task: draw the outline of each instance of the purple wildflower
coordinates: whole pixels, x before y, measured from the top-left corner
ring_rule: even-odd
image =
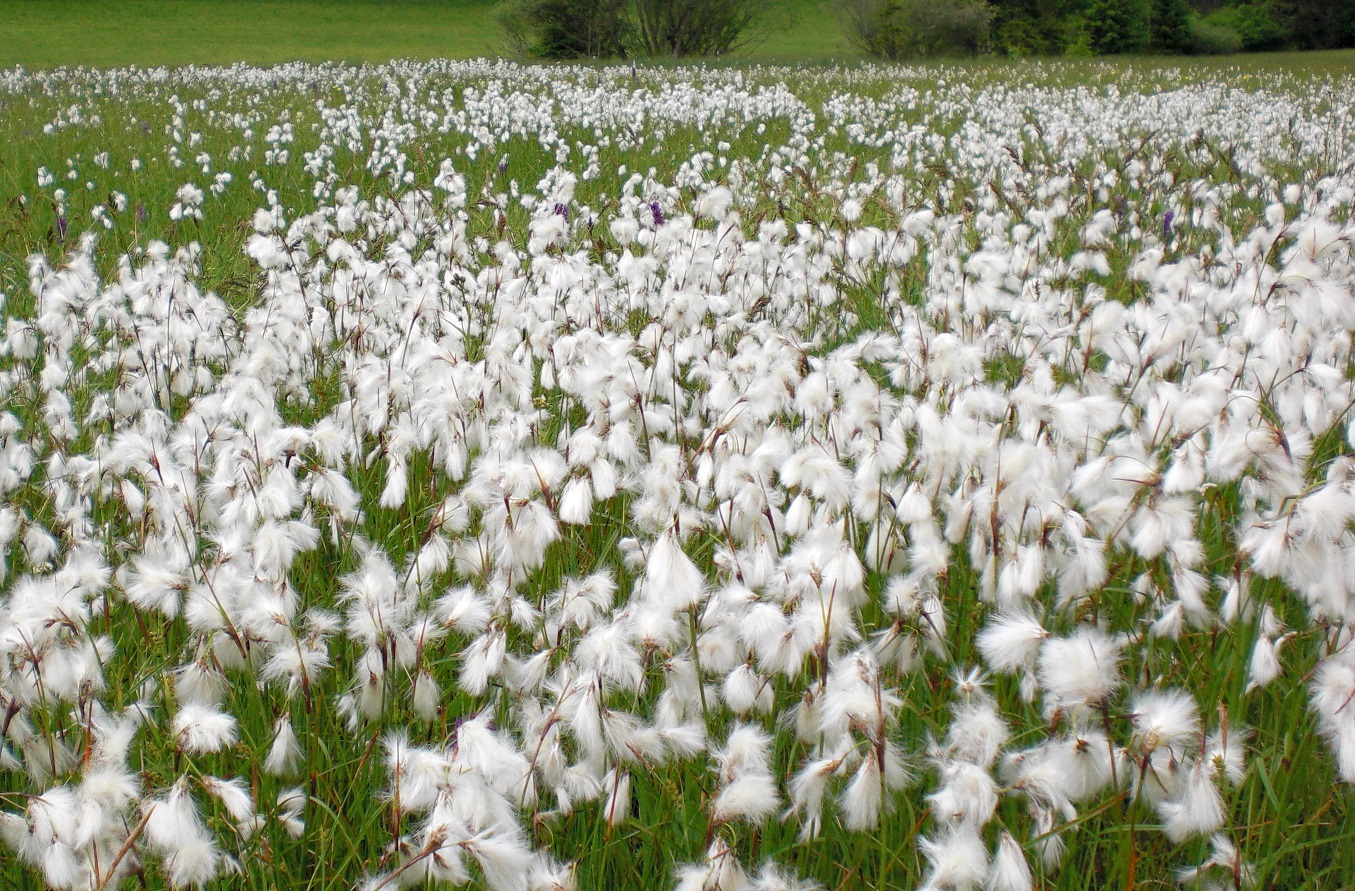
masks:
[[[565,204],[557,202],[554,207],[553,212],[555,215],[560,216],[568,220],[569,218],[569,209]]]
[[[58,215],[56,222],[56,228],[58,240],[63,242],[66,240],[69,224],[67,218],[63,215]]]
[[[652,201],[649,205],[655,227],[663,226],[665,219],[660,204],[656,201]]]
[[[1164,240],[1170,239],[1172,235],[1172,227],[1174,219],[1174,212],[1169,210],[1164,214],[1162,227]]]

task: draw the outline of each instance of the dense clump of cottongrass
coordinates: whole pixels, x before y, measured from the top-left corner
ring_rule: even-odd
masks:
[[[1355,783],[1352,543],[1352,189],[1336,177],[1286,185],[1267,172],[1276,153],[1334,150],[1318,113],[1296,116],[1281,99],[1207,85],[1154,97],[1001,86],[939,90],[927,126],[908,126],[912,87],[866,102],[845,73],[817,114],[790,86],[754,86],[724,72],[674,73],[655,90],[621,69],[567,84],[535,69],[478,66],[460,94],[425,90],[430,72],[391,68],[374,94],[348,69],[233,70],[218,75],[231,90],[263,82],[320,95],[314,149],[299,150],[292,124],[221,112],[260,191],[244,248],[259,295],[245,306],[201,288],[201,247],[155,242],[108,262],[93,234],[28,265],[33,312],[6,318],[0,423],[0,546],[7,557],[0,609],[0,768],[8,779],[0,835],[50,888],[116,888],[149,871],[182,888],[252,871],[270,839],[303,836],[316,820],[315,766],[333,742],[296,731],[327,714],[357,740],[361,761],[337,769],[375,774],[385,849],[358,852],[363,889],[483,882],[493,889],[576,888],[575,852],[542,840],[578,812],[619,833],[637,815],[645,777],[698,776],[704,857],[675,867],[669,881],[692,891],[813,888],[791,865],[749,856],[748,834],[782,821],[810,848],[826,833],[869,836],[916,801],[923,888],[1026,890],[1057,871],[1082,813],[1116,802],[1207,861],[1176,860],[1182,882],[1251,882],[1227,795],[1248,770],[1248,730],[1152,659],[1160,642],[1247,622],[1257,628],[1243,695],[1258,695],[1286,673],[1280,653],[1295,635],[1328,628],[1307,690],[1341,779]],[[178,103],[169,143],[185,166],[168,215],[177,224],[209,223],[232,180],[191,150],[193,109]],[[602,168],[601,149],[656,145],[685,127],[721,143],[660,174]],[[460,170],[525,136],[551,159],[535,185],[476,183]],[[1177,180],[1142,134],[1186,154],[1235,138],[1230,179]],[[135,639],[110,628],[118,622],[175,629],[161,665],[127,684],[118,666],[135,655]],[[455,134],[462,148],[421,179],[410,156],[428,133]],[[822,151],[826,130],[887,154],[866,166]],[[736,158],[724,134],[769,125],[788,137]],[[269,169],[303,168],[313,207],[268,185]],[[944,704],[922,724],[906,691],[916,682],[942,686]],[[913,184],[942,158],[954,173],[930,195]],[[37,74],[42,89],[88,91],[86,82]],[[1236,552],[1223,564],[1210,549],[1221,528]],[[52,128],[88,120],[75,105]]]

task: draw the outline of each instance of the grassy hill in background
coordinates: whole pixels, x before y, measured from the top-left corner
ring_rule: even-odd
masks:
[[[98,67],[249,63],[266,65],[289,61],[383,62],[395,58],[476,58],[502,54],[495,0],[170,0],[65,0],[59,3],[0,0],[0,67],[50,68],[68,64]],[[795,23],[748,53],[748,57],[777,62],[823,62],[856,57],[833,17],[814,0],[802,0]]]
[[[48,69],[63,66],[101,67],[248,64],[271,65],[289,61],[361,63],[405,59],[497,57],[505,53],[496,9],[499,0],[60,0],[0,0],[0,68]],[[788,27],[773,30],[765,41],[733,56],[730,61],[784,64],[821,64],[862,59],[821,0],[795,0],[796,15]],[[1116,64],[1198,66],[1204,70],[1239,66],[1250,71],[1283,70],[1338,75],[1355,70],[1355,49],[1300,53],[1287,52],[1207,57],[1125,57]],[[1003,62],[991,57],[965,62],[979,67]]]
[[[494,0],[457,0],[453,2],[421,2],[414,0],[192,0],[79,0],[57,3],[19,2],[0,2],[0,65],[42,68],[64,65],[112,66],[251,63],[267,65],[291,60],[377,62],[400,57],[427,58],[442,56],[466,58],[494,54],[498,37],[493,15]]]

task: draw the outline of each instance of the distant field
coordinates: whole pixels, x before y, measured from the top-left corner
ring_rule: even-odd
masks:
[[[355,0],[116,0],[77,0],[55,3],[0,1],[0,65],[46,68],[69,64],[103,67],[234,63],[272,64],[295,60],[314,61],[374,62],[400,58],[468,58],[497,54],[498,33],[493,0],[457,0],[450,2]]]
[[[395,58],[470,58],[500,55],[502,50],[494,0],[265,0],[73,0],[58,3],[0,0],[0,67],[54,68],[63,65],[101,67],[248,63],[266,65],[289,61],[383,62]],[[746,56],[777,62],[825,62],[856,57],[830,15],[815,0],[805,0],[791,28],[776,33]]]
[[[215,65],[243,62],[265,66],[290,61],[359,63],[409,59],[496,57],[503,53],[495,0],[101,0],[64,0],[60,2],[0,0],[0,69],[20,65],[26,68]],[[732,61],[811,65],[860,60],[831,14],[820,0],[799,0],[790,26],[770,33],[765,40],[737,54]],[[1180,66],[1204,71],[1239,68],[1260,72],[1282,70],[1321,76],[1355,72],[1355,50],[1316,53],[1276,53],[1203,58],[1136,58],[1125,61],[1132,67]],[[984,67],[1004,61],[989,59],[972,63]]]

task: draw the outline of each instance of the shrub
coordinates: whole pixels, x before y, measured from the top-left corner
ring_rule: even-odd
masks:
[[[1213,25],[1231,29],[1240,36],[1242,50],[1253,51],[1282,49],[1287,45],[1289,35],[1274,6],[1265,0],[1223,7],[1210,15],[1204,20]]]
[[[1191,8],[1188,0],[1153,0],[1150,11],[1150,48],[1156,52],[1177,53],[1187,52],[1191,46]]]
[[[1084,12],[1085,26],[1096,54],[1114,55],[1138,52],[1148,44],[1149,36],[1148,10],[1143,0],[1088,0]]]
[[[768,33],[773,23],[782,26],[793,14],[786,0],[574,0],[507,0],[498,14],[511,53],[546,60],[627,56],[685,57],[721,55],[759,40]]]
[[[785,4],[770,4],[757,0],[634,0],[634,34],[636,50],[644,55],[677,57],[722,55],[760,39],[766,34],[772,22],[784,23],[788,10],[773,8]]]
[[[1234,29],[1226,25],[1218,24],[1206,18],[1193,18],[1190,23],[1188,53],[1199,55],[1219,55],[1234,54],[1242,51],[1243,43],[1241,35]]]
[[[1043,19],[1011,18],[1003,22],[996,15],[992,31],[992,44],[996,51],[1012,57],[1063,55],[1081,32],[1078,24],[1060,19]]]
[[[836,8],[853,44],[866,54],[891,60],[949,54],[976,54],[989,49],[993,11],[984,0],[956,0],[937,4],[928,0],[842,0]]]
[[[516,55],[548,60],[625,56],[625,37],[628,26],[625,0],[511,0],[499,10],[499,18],[510,52]]]

